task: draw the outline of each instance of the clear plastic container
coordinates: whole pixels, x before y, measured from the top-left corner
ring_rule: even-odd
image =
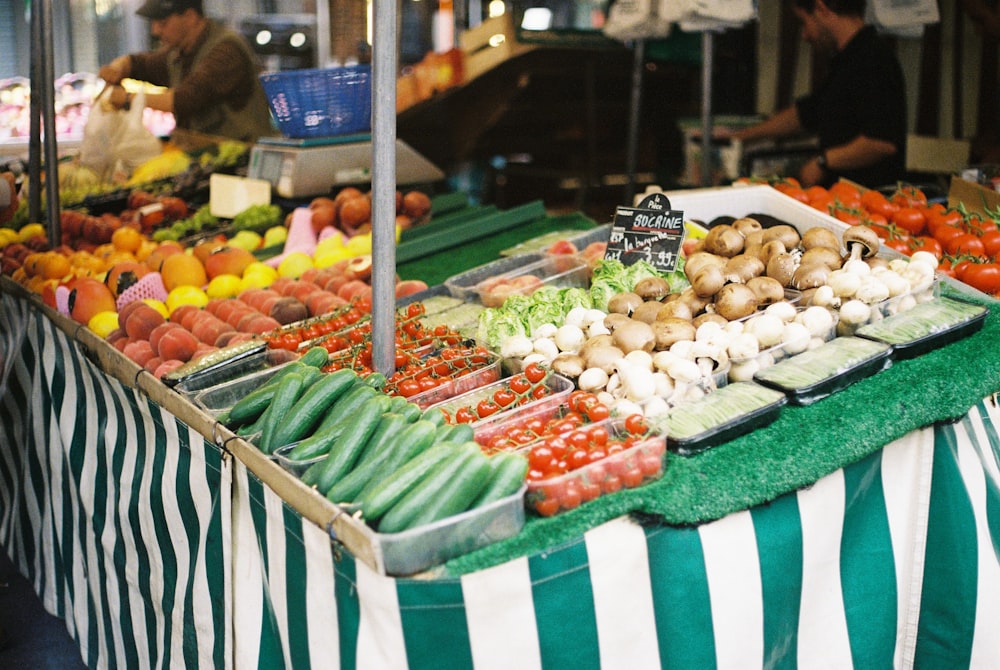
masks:
[[[192,401],[210,415],[216,418],[233,407],[234,404],[249,393],[262,385],[293,361],[286,362],[245,375],[239,378],[206,388],[193,395]]]
[[[286,471],[298,478],[300,478],[311,466],[324,460],[328,454],[322,454],[313,458],[304,460],[296,460],[289,457],[290,452],[298,446],[300,442],[296,441],[278,448],[272,453],[271,458]]]
[[[797,308],[795,320],[802,324],[805,316],[810,311],[823,310],[823,314],[830,315],[830,327],[810,331],[808,339],[801,339],[794,341],[783,341],[762,350],[754,356],[746,357],[732,357],[726,374],[729,382],[749,381],[757,371],[765,369],[787,358],[804,352],[817,347],[837,336],[838,315],[835,311],[816,306]],[[751,319],[753,315],[744,321]]]
[[[380,550],[384,571],[387,575],[402,576],[413,575],[453,558],[495,542],[515,536],[522,530],[525,521],[524,500],[526,487],[522,487],[517,493],[484,506],[428,524],[397,533],[377,533],[365,526],[365,532],[369,534],[372,544]]]
[[[409,397],[409,401],[424,409],[452,398],[488,385],[500,380],[502,359],[499,355],[488,351],[489,363],[465,375],[447,380],[438,386]]]
[[[919,304],[933,300],[940,296],[940,278],[936,278],[925,286],[915,288],[903,294],[869,305],[869,311],[866,318],[841,318],[838,324],[837,334],[841,336],[852,335],[861,327],[868,324],[877,322],[887,317],[907,311]],[[841,304],[841,313],[845,308]]]
[[[202,390],[234,380],[256,371],[274,367],[298,358],[299,354],[285,350],[267,348],[265,343],[261,342],[258,348],[243,355],[236,356],[205,369],[183,376],[176,381],[173,389],[189,398]]]
[[[455,275],[445,280],[444,285],[453,296],[466,300],[477,300],[476,286],[484,280],[494,276],[506,274],[525,266],[535,263],[544,258],[544,254],[540,252],[534,252],[502,258]]]
[[[497,412],[488,417],[471,423],[476,441],[482,444],[499,431],[503,421],[515,415],[526,416],[537,413],[539,415],[549,412],[554,413],[560,405],[564,403],[574,388],[573,382],[559,375],[550,374],[545,382],[551,392],[547,395]],[[496,391],[506,387],[507,379],[502,379],[493,383],[433,405],[430,407],[444,410],[453,415],[458,410],[464,407],[474,407],[482,400],[491,399]]]
[[[990,309],[984,306],[945,297],[941,297],[935,300],[918,304],[911,309],[859,328],[855,335],[889,344],[893,347],[893,358],[899,360],[912,358],[973,334],[981,329]]]
[[[560,512],[573,509],[602,495],[616,492],[624,488],[634,488],[660,478],[665,470],[666,438],[658,433],[643,438],[627,449],[553,478],[528,482],[526,504],[537,513],[543,516],[551,516]],[[593,425],[604,425],[609,431],[609,440],[623,440],[629,436],[624,427],[624,419],[610,419]],[[532,446],[525,446],[521,452],[527,456]]]
[[[546,255],[542,259],[509,272],[489,277],[478,283],[474,290],[480,301],[486,307],[500,307],[510,295],[530,295],[544,286],[560,288],[575,287],[586,288],[589,284],[591,270],[580,257],[573,255]]]

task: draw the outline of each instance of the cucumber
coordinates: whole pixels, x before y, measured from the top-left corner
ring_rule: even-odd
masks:
[[[363,518],[370,522],[376,521],[397,502],[438,464],[457,455],[461,451],[461,446],[447,443],[433,446],[416,455],[389,475],[379,480],[369,489],[364,490],[354,502],[359,504],[363,513]]]
[[[389,412],[398,413],[407,402],[406,398],[398,395],[389,396],[391,401]]]
[[[438,427],[435,442],[443,442],[460,443],[474,440],[474,431],[471,425],[467,423],[459,424],[449,424],[445,423]]]
[[[378,532],[383,533],[396,533],[412,528],[425,525],[465,511],[481,493],[490,478],[491,469],[488,457],[483,454],[478,445],[465,444],[457,447],[457,453],[451,458],[438,464],[432,471],[412,488],[382,516],[378,523]]]
[[[316,368],[309,368],[316,371],[322,376],[304,392],[286,414],[278,418],[279,423],[274,432],[272,439],[277,447],[294,442],[308,435],[320,424],[325,413],[352,385],[357,375],[352,369],[343,369],[330,373],[322,373]]]
[[[273,397],[262,417],[262,434],[260,440],[260,450],[268,454],[272,453],[276,445],[272,444],[272,437],[280,418],[284,416],[298,398],[304,383],[304,373],[296,372],[284,376],[275,392]]]
[[[323,347],[318,345],[309,348],[297,361],[303,364],[318,368],[321,368],[329,362],[329,352]]]
[[[419,406],[407,400],[397,412],[406,417],[409,423],[413,423],[421,419],[422,411]]]
[[[282,378],[288,374],[301,371],[304,367],[300,361],[296,360],[284,366],[262,385],[249,393],[234,404],[229,411],[229,420],[233,423],[225,425],[240,425],[255,421],[267,408]]]
[[[358,378],[347,391],[330,407],[316,431],[322,431],[349,417],[364,403],[381,394],[373,388],[367,385]]]
[[[365,377],[365,383],[377,390],[382,390],[385,386],[387,379],[384,374],[377,372],[373,372]]]
[[[325,459],[310,467],[303,475],[304,482],[308,473],[308,484],[314,484],[319,492],[325,495],[335,482],[348,473],[363,452],[368,441],[378,425],[386,405],[383,400],[387,396],[378,396],[361,406],[355,416],[345,423],[346,427],[339,436]]]
[[[342,421],[323,430],[317,431],[300,441],[285,454],[288,459],[294,461],[307,461],[330,452],[337,439],[347,426],[347,421]]]
[[[438,408],[434,407],[430,407],[424,411],[421,418],[426,420],[430,420],[439,426],[446,422],[445,414]]]
[[[500,452],[488,458],[491,468],[491,472],[489,481],[471,507],[481,507],[515,494],[525,484],[528,467],[528,460],[523,456],[510,452]]]
[[[391,454],[391,446],[395,445],[401,434],[410,424],[403,415],[393,412],[385,412],[380,420],[378,426],[368,442],[363,453],[349,473],[333,484],[326,494],[327,498],[336,503],[347,503],[352,501],[369,481],[380,466]]]
[[[386,445],[377,458],[377,463],[371,466],[373,471],[368,477],[361,490],[354,495],[354,501],[359,501],[371,494],[385,479],[392,476],[396,471],[418,455],[436,444],[435,428],[431,422],[419,420],[408,426],[398,438],[394,444]],[[376,459],[376,454],[372,453],[372,459]]]

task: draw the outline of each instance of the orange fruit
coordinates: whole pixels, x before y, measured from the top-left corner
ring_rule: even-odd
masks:
[[[114,231],[112,234],[111,242],[114,247],[119,250],[134,253],[138,251],[143,241],[143,236],[137,229],[130,226],[122,226]]]
[[[207,284],[207,276],[204,265],[193,255],[184,252],[171,254],[164,258],[160,268],[160,273],[163,279],[164,285],[168,292],[179,286],[194,286],[200,288]]]
[[[105,278],[105,283],[116,297],[121,295],[121,293],[136,283],[140,279],[151,271],[146,265],[137,261],[124,261],[115,264],[109,269]]]
[[[46,255],[45,262],[42,273],[45,279],[52,280],[62,279],[71,272],[72,267],[69,259],[66,255],[56,252],[51,252]]]
[[[173,241],[163,241],[145,257],[145,262],[150,269],[154,271],[160,271],[162,263],[168,256],[184,252],[184,248],[180,243]]]

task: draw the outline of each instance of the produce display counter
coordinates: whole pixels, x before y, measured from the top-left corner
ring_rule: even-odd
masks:
[[[992,632],[1000,612],[1000,414],[992,396],[1000,389],[1000,355],[994,352],[1000,316],[992,313],[977,334],[888,369],[810,407],[787,407],[774,423],[691,458],[670,455],[663,479],[550,518],[531,517],[521,534],[409,579],[378,574],[369,556],[349,552],[340,512],[181,397],[121,357],[89,331],[32,300],[15,283],[1,279],[0,316],[0,544],[33,583],[49,611],[64,618],[90,667],[696,667],[986,667],[1000,655],[1000,642]]]

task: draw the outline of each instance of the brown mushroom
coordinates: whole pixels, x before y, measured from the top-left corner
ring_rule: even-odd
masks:
[[[744,238],[748,238],[750,233],[755,232],[762,231],[763,227],[759,220],[752,217],[741,217],[734,220],[730,225],[736,230],[744,236]]]
[[[651,323],[655,321],[659,312],[665,305],[657,300],[647,300],[636,307],[632,314],[632,319],[638,321],[645,323]]]
[[[711,253],[726,257],[731,257],[739,253],[743,250],[744,242],[744,236],[730,225],[726,224],[721,224],[711,228],[704,239],[704,249]]]
[[[698,251],[689,255],[685,261],[684,267],[684,271],[689,280],[702,268],[709,265],[714,265],[721,268],[726,263],[726,258],[704,251]]]
[[[655,320],[659,321],[671,318],[678,318],[690,321],[694,318],[694,312],[686,301],[680,300],[673,300],[668,302],[663,303],[662,306],[656,314]]]
[[[848,227],[842,234],[843,244],[850,255],[848,260],[856,260],[860,258],[868,258],[876,255],[879,249],[881,243],[880,239],[873,229],[867,226],[861,225]]]
[[[643,302],[643,298],[634,292],[623,292],[613,295],[608,301],[608,311],[611,313],[630,315],[635,308]]]
[[[750,255],[744,253],[731,257],[723,268],[723,273],[727,281],[732,282],[745,283],[750,279],[763,273],[765,269],[765,264],[758,256]]]
[[[793,275],[798,266],[798,262],[795,256],[786,252],[774,256],[768,261],[765,273],[766,275],[775,279],[784,286],[789,286]]]
[[[770,241],[763,243],[759,250],[758,255],[765,265],[766,266],[774,256],[781,254],[787,253],[789,249],[779,240],[770,240]]]
[[[655,336],[655,344],[654,348],[657,350],[663,350],[667,349],[677,341],[694,340],[696,331],[695,326],[690,321],[674,318],[657,321],[651,325]]]
[[[816,288],[827,283],[831,271],[826,265],[818,264],[812,264],[806,265],[800,264],[793,275],[791,282],[792,287],[801,290],[812,288]]]
[[[663,277],[656,276],[646,277],[636,282],[632,291],[644,300],[658,300],[664,297],[670,293],[670,285]]]
[[[839,269],[843,263],[843,259],[839,251],[828,247],[820,246],[810,248],[803,253],[801,259],[801,264],[819,263],[827,266],[832,270]]]
[[[763,245],[763,229],[760,230],[750,231],[745,237],[743,253],[760,256],[760,251]]]
[[[696,329],[704,323],[711,322],[717,323],[721,326],[726,326],[729,322],[727,319],[719,314],[712,312],[705,312],[695,317],[692,322]]]
[[[748,316],[756,311],[758,304],[757,298],[753,291],[744,284],[727,284],[718,294],[714,302],[717,314],[731,321]]]
[[[715,265],[706,265],[690,277],[691,286],[697,296],[704,298],[709,298],[715,295],[725,284],[725,277],[721,266]]]
[[[818,247],[822,247],[832,249],[839,253],[840,247],[840,242],[835,233],[828,229],[821,226],[814,226],[802,234],[801,243],[802,249],[809,250]]]
[[[794,226],[787,224],[778,224],[765,229],[763,239],[766,245],[767,241],[778,240],[784,244],[786,249],[792,249],[799,245],[802,237]]]
[[[768,305],[779,301],[785,298],[784,287],[776,278],[765,276],[759,276],[750,279],[746,284],[756,295],[760,305]]]

